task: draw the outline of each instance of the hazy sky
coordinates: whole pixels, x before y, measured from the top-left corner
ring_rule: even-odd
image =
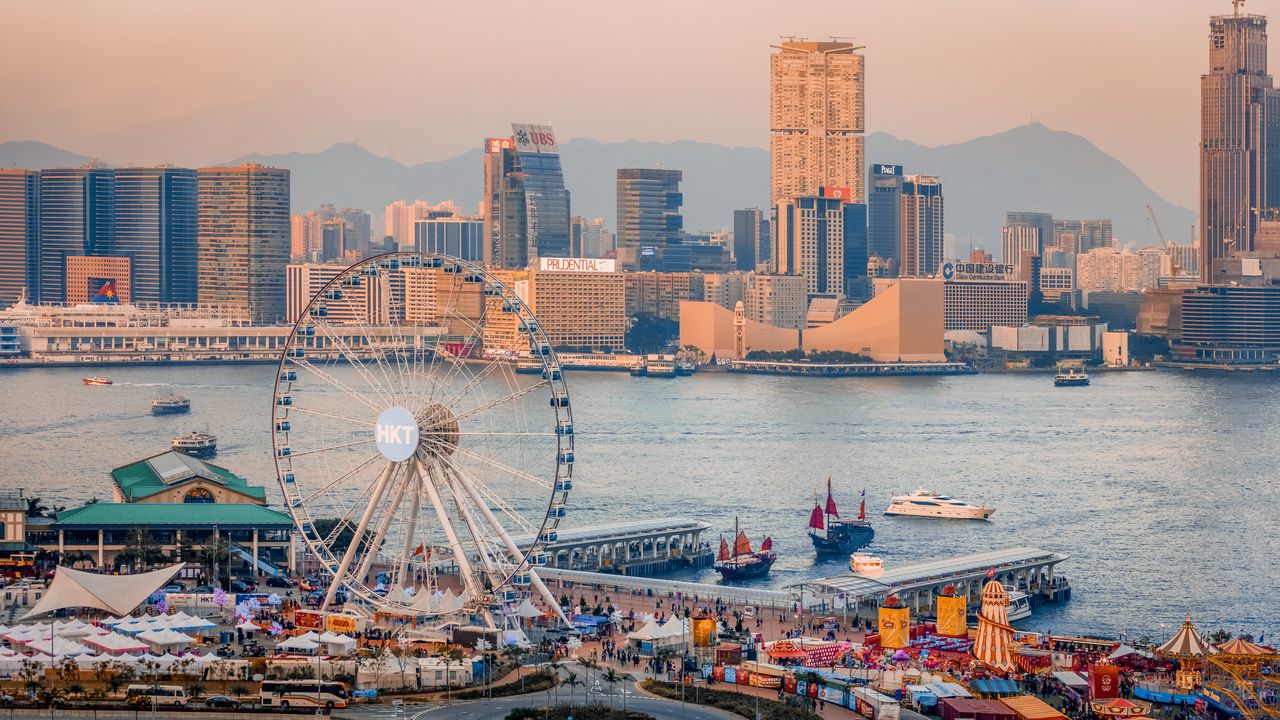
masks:
[[[638,3],[584,2],[222,0],[218,2],[3,0],[0,16],[7,31],[0,47],[0,140],[39,140],[118,163],[208,163],[255,152],[315,151],[337,141],[357,141],[369,149],[407,163],[446,157],[478,146],[483,136],[507,131],[510,120],[552,121],[561,138],[700,140],[735,145],[767,146],[768,46],[784,34],[814,37],[850,36],[867,45],[867,128],[930,145],[958,142],[1037,119],[1053,128],[1080,133],[1121,159],[1168,199],[1194,208],[1197,195],[1198,83],[1205,66],[1208,15],[1231,12],[1228,0],[851,0],[796,2],[653,0]],[[1245,9],[1280,19],[1280,0],[1250,0]]]

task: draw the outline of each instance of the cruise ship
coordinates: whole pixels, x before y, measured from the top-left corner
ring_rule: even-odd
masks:
[[[891,503],[883,514],[891,516],[908,516],[932,518],[987,520],[995,511],[994,507],[978,506],[931,491],[919,489],[910,494],[894,496]]]
[[[158,415],[187,413],[190,409],[190,399],[184,396],[172,394],[164,397],[159,397],[153,400],[151,407],[152,414]]]

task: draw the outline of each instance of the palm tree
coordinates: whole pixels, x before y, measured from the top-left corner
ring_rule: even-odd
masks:
[[[144,570],[164,558],[160,545],[150,533],[141,529],[134,529],[129,532],[123,549],[116,557],[116,565],[129,564],[136,568]]]
[[[570,705],[573,705],[574,695],[574,689],[576,686],[585,685],[582,681],[578,680],[577,674],[569,670],[566,674],[565,684],[569,686],[571,695],[570,700]]]
[[[36,497],[26,498],[27,507],[26,513],[27,517],[44,517],[49,510],[48,506],[43,503],[42,498]]]
[[[517,676],[520,682],[522,691],[523,691],[523,678],[521,673],[522,669],[521,661],[524,655],[528,653],[527,649],[518,645],[509,645],[503,650],[503,654],[516,663]]]
[[[610,692],[609,704],[612,709],[614,704],[613,697],[613,691],[614,687],[622,678],[613,667],[608,667],[601,676],[604,681],[609,684]]]

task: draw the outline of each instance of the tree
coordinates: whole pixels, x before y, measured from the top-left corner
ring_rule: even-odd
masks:
[[[165,559],[160,545],[150,533],[141,529],[134,529],[129,532],[123,549],[116,555],[115,562],[117,567],[128,565],[138,569],[144,570]]]
[[[601,678],[604,682],[608,683],[610,690],[610,697],[609,704],[611,708],[614,704],[613,697],[614,686],[623,679],[622,678],[613,667],[608,667],[602,675]]]
[[[642,354],[662,351],[679,335],[679,323],[675,320],[646,313],[639,313],[633,317],[625,338],[625,346],[633,352]]]
[[[26,499],[27,505],[26,516],[34,518],[41,517],[45,517],[49,510],[48,506],[44,504],[42,498],[36,497]]]
[[[333,540],[327,544],[335,554],[344,553],[350,545],[355,536],[355,529],[350,522],[346,522]],[[317,518],[313,524],[316,533],[322,538],[328,538],[338,527],[340,520],[336,518]],[[363,552],[364,548],[372,539],[372,533],[366,529],[361,545],[357,548],[358,552]]]
[[[450,667],[454,664],[460,664],[466,655],[461,647],[450,645],[443,648],[441,655],[445,661],[446,673],[445,671],[446,691],[446,698],[450,699],[452,682],[451,683]]]
[[[574,688],[585,684],[579,680],[577,674],[571,671],[567,671],[564,683],[570,687],[570,704],[573,705],[574,695]]]

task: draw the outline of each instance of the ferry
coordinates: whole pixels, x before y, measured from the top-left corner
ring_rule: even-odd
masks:
[[[865,488],[862,493],[862,500],[857,520],[842,519],[832,495],[831,478],[827,478],[827,496],[825,506],[817,502],[817,496],[815,491],[815,505],[811,512],[808,533],[818,555],[845,554],[869,545],[874,537],[874,529],[866,519],[865,508]]]
[[[919,489],[908,495],[893,496],[891,503],[883,514],[890,516],[908,516],[932,518],[987,520],[996,511],[993,507],[971,505],[963,501],[923,489]]]
[[[692,361],[685,360],[677,363],[676,372],[678,376],[691,376],[697,372],[697,364]]]
[[[178,435],[171,440],[171,449],[195,457],[205,458],[214,456],[217,452],[217,438],[213,433],[193,431],[188,434]]]
[[[152,414],[158,415],[187,413],[190,409],[190,399],[184,396],[173,394],[163,397],[157,398],[152,401]]]
[[[1088,375],[1082,371],[1077,372],[1075,369],[1069,369],[1065,372],[1059,371],[1055,377],[1054,384],[1058,387],[1072,387],[1085,386],[1089,385],[1090,380]]]
[[[854,573],[867,578],[875,579],[881,577],[884,573],[884,567],[883,558],[865,553],[853,553],[850,558],[850,568]]]
[[[647,377],[668,378],[672,378],[677,376],[677,363],[673,355],[651,354],[645,358],[645,374]]]
[[[1024,619],[1031,616],[1030,598],[1028,594],[1010,586],[1006,585],[1004,586],[1009,602],[1007,609],[1007,619],[1011,622]]]
[[[85,385],[96,386],[108,386],[113,384],[112,380],[104,376],[92,376],[94,377],[83,378],[82,380]]]
[[[723,580],[752,579],[762,577],[768,574],[778,556],[772,551],[772,537],[765,537],[757,552],[753,552],[746,534],[738,529],[738,521],[735,517],[735,540],[731,550],[727,541],[722,536],[719,551],[714,567],[722,576]]]

